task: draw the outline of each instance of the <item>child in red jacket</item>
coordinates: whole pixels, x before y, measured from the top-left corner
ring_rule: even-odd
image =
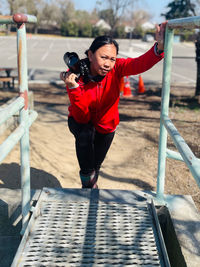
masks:
[[[116,128],[119,123],[119,119],[118,106],[120,94],[120,81],[122,77],[141,73],[148,70],[163,58],[163,44],[166,22],[157,27],[156,38],[157,41],[151,49],[141,56],[137,58],[117,58],[119,48],[117,42],[109,36],[99,36],[93,41],[90,47],[86,52],[87,58],[81,61],[84,63],[84,72],[77,80],[77,74],[71,71],[61,73],[60,77],[65,82],[71,104],[69,108],[69,113],[68,122],[69,128],[75,137],[76,143],[76,152],[80,168],[80,176],[82,184],[82,188],[97,188],[97,181],[100,168],[103,161],[112,142]]]

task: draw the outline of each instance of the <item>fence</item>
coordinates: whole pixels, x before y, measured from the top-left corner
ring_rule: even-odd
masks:
[[[164,192],[165,176],[166,162],[166,158],[172,158],[172,159],[184,161],[188,167],[196,181],[196,182],[200,188],[200,160],[193,153],[185,141],[181,136],[176,128],[168,116],[169,110],[170,88],[170,80],[172,61],[172,53],[174,34],[174,29],[178,28],[187,29],[200,28],[200,16],[196,17],[192,17],[177,19],[169,20],[166,28],[165,37],[165,53],[163,73],[163,81],[161,110],[160,125],[160,137],[159,144],[158,165],[157,188],[157,198],[159,202],[164,202]],[[179,152],[173,151],[167,148],[167,133],[170,135],[175,145]]]
[[[6,107],[0,109],[0,125],[2,124],[18,111],[19,113],[19,125],[7,138],[0,146],[0,164],[3,160],[18,142],[20,140],[20,150],[21,172],[22,205],[22,229],[21,233],[23,234],[27,225],[29,219],[30,207],[30,174],[29,151],[29,128],[37,117],[37,112],[33,111],[29,112],[28,103],[28,89],[27,66],[27,58],[26,35],[26,23],[36,23],[37,21],[35,16],[20,14],[15,14],[12,16],[0,16],[0,24],[11,24],[15,23],[17,27],[17,58],[18,72],[19,96],[16,100],[11,103]]]

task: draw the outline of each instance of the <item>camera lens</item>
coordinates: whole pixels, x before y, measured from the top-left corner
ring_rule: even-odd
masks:
[[[64,61],[69,68],[73,68],[74,65],[78,63],[79,59],[78,55],[74,52],[70,53],[71,52],[66,52],[68,53],[65,53],[63,58],[64,60]]]
[[[79,60],[78,58],[73,55],[69,57],[68,61],[68,65],[69,67],[73,67]]]

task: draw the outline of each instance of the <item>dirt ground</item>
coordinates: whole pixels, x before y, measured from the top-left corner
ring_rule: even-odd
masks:
[[[161,88],[146,85],[146,93],[128,98],[121,98],[119,106],[120,118],[120,124],[118,128],[112,145],[103,164],[100,175],[98,184],[100,189],[156,190],[158,150],[160,115]],[[38,113],[38,117],[30,129],[30,141],[31,149],[30,154],[31,176],[31,185],[33,189],[47,187],[80,188],[80,183],[78,174],[79,169],[75,154],[74,139],[67,126],[67,118],[69,101],[64,86],[59,86],[55,84],[49,85],[30,85],[29,90],[34,92],[34,106]],[[171,106],[169,116],[196,156],[200,158],[200,106],[194,97],[194,88],[174,87],[171,92]],[[166,174],[165,194],[183,194],[192,196],[199,210],[200,208],[200,191],[186,165],[182,162],[167,159]],[[19,144],[15,149],[10,153],[0,166],[0,187],[12,188],[13,189],[20,188],[20,165]],[[18,93],[0,89],[0,105],[4,103]],[[170,139],[168,140],[168,148],[176,150]],[[0,137],[0,143],[5,139],[9,132],[8,131]]]

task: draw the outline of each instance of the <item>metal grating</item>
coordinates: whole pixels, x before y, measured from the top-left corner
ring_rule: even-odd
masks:
[[[120,266],[161,266],[157,247],[152,226],[152,218],[146,203],[128,204],[124,203],[96,201],[85,201],[72,202],[60,200],[53,201],[50,200],[46,201],[41,201],[40,214],[36,219],[27,239],[27,241],[16,265],[13,266],[56,266],[71,267],[82,266],[80,267],[102,266],[106,267],[111,265]]]

